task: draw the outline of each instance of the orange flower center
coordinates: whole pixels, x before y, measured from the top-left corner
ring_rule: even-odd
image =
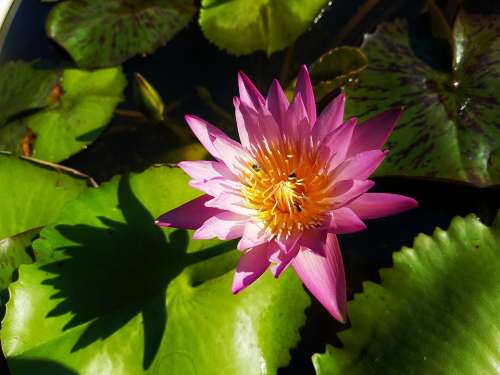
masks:
[[[310,145],[306,144],[310,140],[303,140],[296,142],[283,142],[274,146],[269,144],[254,146],[253,151],[254,160],[248,163],[242,175],[243,193],[249,208],[255,209],[258,213],[258,217],[273,234],[285,234],[289,235],[297,231],[318,227],[322,224],[333,203],[331,192],[331,179],[326,170],[327,164]]]

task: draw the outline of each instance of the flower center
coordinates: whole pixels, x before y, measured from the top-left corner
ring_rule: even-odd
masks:
[[[330,179],[325,169],[326,165],[312,148],[300,142],[290,143],[284,142],[278,145],[254,146],[253,153],[254,160],[248,163],[246,170],[242,173],[243,193],[248,207],[256,210],[258,220],[262,221],[273,234],[285,234],[289,235],[297,231],[317,227],[323,223],[328,212],[332,206],[331,188]]]

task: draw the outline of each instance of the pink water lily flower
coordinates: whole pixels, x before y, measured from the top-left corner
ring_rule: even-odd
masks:
[[[273,81],[266,99],[243,72],[238,75],[239,97],[234,98],[235,114],[240,143],[230,138],[217,128],[200,118],[188,115],[185,120],[215,161],[185,161],[178,164],[192,179],[189,184],[205,194],[161,216],[157,221],[157,225],[196,230],[192,238],[199,239],[217,238],[224,240],[240,239],[237,246],[243,254],[238,263],[232,286],[233,293],[238,293],[263,274],[268,267],[277,278],[290,264],[306,287],[336,319],[345,323],[347,312],[344,268],[336,234],[359,232],[366,227],[362,220],[382,217],[398,213],[417,206],[416,200],[401,195],[367,192],[375,183],[367,179],[383,160],[388,152],[380,150],[402,113],[399,109],[390,110],[358,125],[355,117],[343,122],[345,95],[340,93],[317,117],[315,101],[307,67],[301,66],[293,99],[290,104],[277,80]]]

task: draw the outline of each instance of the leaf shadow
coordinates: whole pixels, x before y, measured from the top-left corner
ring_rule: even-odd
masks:
[[[175,230],[167,237],[164,232],[154,224],[154,218],[134,194],[130,186],[128,177],[124,176],[120,181],[118,191],[118,206],[124,217],[124,223],[104,217],[97,217],[103,226],[77,225],[58,225],[55,230],[76,245],[54,249],[64,253],[65,259],[42,266],[41,269],[52,274],[42,283],[54,287],[57,291],[50,299],[61,299],[55,307],[48,313],[46,317],[57,317],[71,312],[72,316],[63,328],[65,330],[89,323],[73,347],[72,352],[85,348],[96,341],[106,339],[123,327],[133,318],[141,313],[144,332],[144,346],[143,369],[149,368],[159,349],[167,323],[166,292],[170,282],[180,274],[185,267],[213,257],[231,249],[231,243],[212,247],[202,251],[191,253],[187,253],[188,233],[184,230]]]

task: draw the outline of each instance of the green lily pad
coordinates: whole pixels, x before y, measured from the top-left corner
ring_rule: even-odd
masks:
[[[62,93],[57,103],[43,110],[10,123],[0,129],[0,149],[26,155],[26,151],[20,146],[27,137],[30,149],[29,156],[53,162],[59,162],[80,151],[95,140],[104,129],[113,116],[115,108],[123,99],[123,91],[127,83],[121,68],[108,68],[94,71],[85,71],[74,69],[68,69],[63,72],[61,87]]]
[[[361,49],[355,47],[345,46],[332,49],[322,56],[310,66],[310,74],[312,82],[314,86],[314,90],[316,101],[320,101],[335,90],[348,82],[360,74],[368,65],[368,59]]]
[[[357,83],[346,90],[348,95],[346,115],[367,118],[391,107],[400,106],[406,109],[387,144],[391,151],[387,159],[378,170],[378,175],[394,175],[454,180],[482,186],[500,183],[499,174],[492,175],[488,162],[491,152],[500,147],[500,129],[498,125],[498,110],[500,103],[500,23],[499,16],[484,16],[460,14],[453,29],[455,57],[453,63],[453,71],[449,73],[436,70],[415,56],[406,21],[400,20],[379,26],[374,34],[367,36],[362,47],[370,62],[368,68],[361,74]]]
[[[282,1],[260,0],[202,0],[199,21],[200,25],[205,36],[220,48],[236,55],[248,54],[260,50],[266,51],[268,55],[285,48],[294,42],[301,34],[305,32],[315,17],[319,14],[322,7],[326,6],[328,0],[311,0],[306,2],[298,0]]]
[[[167,42],[190,22],[194,14],[195,8],[192,0],[150,0],[146,1],[138,0],[72,0],[58,3],[51,11],[47,20],[46,28],[49,36],[66,49],[78,65],[84,68],[106,67],[117,65],[138,54],[152,53]]]
[[[56,70],[37,69],[34,63],[29,63],[21,61],[13,61],[0,66],[0,127],[11,117],[26,111],[45,107],[52,102],[51,93],[59,80],[59,74]]]
[[[173,229],[162,229],[154,225],[154,217],[193,198],[199,193],[187,185],[188,177],[177,168],[156,167],[139,174],[114,179],[97,189],[88,190],[81,198],[69,204],[61,215],[58,224],[44,230],[34,246],[40,257],[40,263],[20,267],[18,281],[11,285],[11,295],[1,333],[2,347],[12,372],[50,373],[54,362],[80,374],[139,374],[143,373],[162,374],[271,374],[290,360],[289,350],[299,339],[298,329],[305,321],[304,310],[311,301],[293,272],[288,272],[278,281],[268,274],[237,296],[231,295],[230,286],[238,255],[232,242],[191,240],[191,232]],[[47,366],[37,360],[49,361]]]
[[[500,289],[500,212],[491,228],[484,225],[473,215],[463,218],[455,217],[447,231],[436,229],[432,237],[421,234],[415,240],[413,249],[405,248],[394,255],[394,268],[381,271],[382,286],[369,282],[364,285],[364,291],[348,304],[352,328],[339,334],[344,348],[327,348],[327,353],[314,355],[313,360],[317,373],[322,375],[329,374],[416,374],[497,374],[500,360],[500,330]]]
[[[57,171],[53,170],[10,156],[0,154],[0,199],[2,206],[0,213],[0,290],[4,289],[9,285],[14,271],[20,264],[29,263],[33,260],[27,252],[32,240],[43,226],[53,223],[64,205],[78,196],[86,187],[86,180],[72,177]]]

